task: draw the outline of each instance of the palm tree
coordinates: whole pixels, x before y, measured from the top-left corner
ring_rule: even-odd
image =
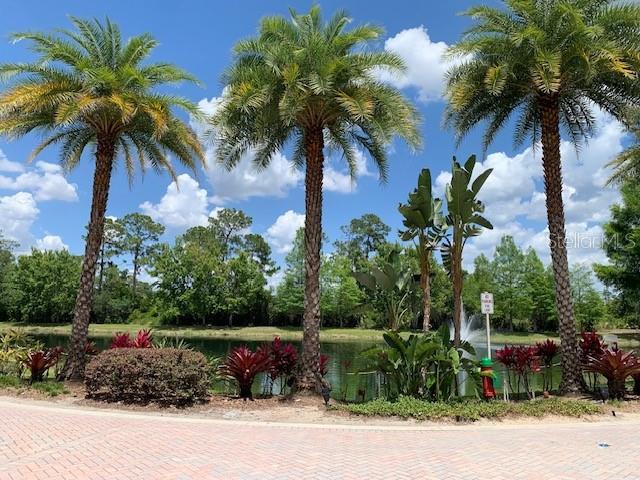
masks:
[[[30,41],[33,51],[40,56],[36,62],[0,65],[0,76],[11,83],[0,96],[0,134],[10,137],[20,137],[31,132],[40,132],[46,137],[33,153],[34,157],[48,146],[60,144],[60,162],[67,172],[77,166],[87,148],[92,148],[95,155],[92,204],[79,289],[75,306],[69,358],[66,369],[66,378],[81,378],[84,368],[84,350],[87,338],[96,265],[102,239],[111,176],[117,159],[121,157],[130,180],[137,166],[144,171],[149,165],[158,172],[166,170],[175,178],[168,155],[169,151],[185,166],[193,168],[205,158],[195,133],[173,113],[175,106],[197,115],[196,107],[185,99],[155,92],[156,87],[183,81],[195,81],[186,72],[166,63],[143,63],[157,44],[151,36],[144,34],[122,42],[118,27],[108,20],[103,23],[72,18],[75,30],[64,30],[55,34],[33,33],[16,34],[13,39]]]
[[[487,121],[484,137],[485,150],[499,130],[515,117],[515,140],[517,145],[530,137],[534,144],[541,139],[546,202],[552,262],[556,288],[556,304],[562,347],[563,391],[579,390],[581,380],[566,248],[560,148],[560,126],[564,128],[569,138],[577,148],[592,132],[594,125],[593,107],[598,107],[619,119],[624,119],[623,113],[629,105],[640,103],[640,84],[637,77],[640,66],[640,6],[622,3],[615,0],[505,0],[506,10],[478,5],[465,13],[476,21],[450,53],[460,57],[461,63],[449,71],[447,91],[449,103],[446,114],[447,124],[454,126],[460,140],[479,122]]]
[[[613,168],[613,172],[607,182],[609,184],[623,185],[625,181],[632,179],[636,179],[640,178],[640,109],[636,108],[631,110],[628,114],[628,127],[629,131],[633,136],[633,143],[607,165]]]
[[[386,179],[387,165],[386,147],[397,134],[414,147],[421,143],[417,129],[418,114],[396,89],[377,80],[376,70],[402,71],[403,62],[392,53],[366,51],[365,46],[380,37],[381,29],[369,25],[357,26],[347,30],[350,20],[342,10],[324,23],[318,6],[313,6],[308,14],[302,15],[291,10],[290,20],[280,16],[264,18],[261,22],[258,36],[238,43],[235,47],[235,60],[223,77],[226,87],[221,106],[212,121],[213,135],[217,141],[217,157],[229,168],[233,168],[247,151],[253,152],[255,165],[260,168],[267,166],[273,154],[293,142],[293,165],[305,167],[305,304],[303,320],[303,351],[298,386],[303,389],[316,389],[319,379],[319,356],[320,294],[319,281],[324,150],[328,146],[340,152],[354,175],[356,166],[356,147],[367,151],[380,170],[381,179]]]

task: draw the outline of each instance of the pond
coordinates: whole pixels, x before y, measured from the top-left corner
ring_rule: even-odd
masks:
[[[321,352],[329,357],[327,378],[332,387],[332,396],[338,400],[359,401],[365,401],[378,397],[383,391],[382,380],[376,372],[359,372],[365,366],[363,359],[358,355],[363,351],[374,346],[383,344],[369,341],[341,341],[339,342],[323,342],[321,346]],[[253,350],[264,342],[260,341],[249,341],[214,338],[185,338],[186,344],[208,356],[219,357],[225,357],[235,346],[246,345]],[[35,335],[34,337],[41,341],[47,346],[66,345],[68,341],[68,337],[64,335]],[[260,376],[254,384],[254,393],[259,394],[267,387],[265,376]],[[100,350],[107,348],[112,340],[104,337],[91,338]],[[477,358],[485,357],[487,351],[486,344],[474,344]],[[534,381],[535,389],[539,391],[542,387],[542,375],[536,375]],[[560,377],[560,370],[554,367],[554,387],[556,387]],[[232,393],[229,387],[219,386],[220,390]],[[279,393],[279,385],[274,385],[273,393]],[[497,381],[496,390],[501,391],[501,382]],[[293,341],[293,344],[300,350],[300,342]],[[502,347],[502,345],[494,345],[492,349]],[[496,364],[497,369],[501,368]]]

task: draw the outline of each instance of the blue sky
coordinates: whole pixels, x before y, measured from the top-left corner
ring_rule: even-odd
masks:
[[[386,32],[376,48],[392,50],[403,57],[408,67],[405,77],[392,79],[418,107],[423,116],[424,149],[413,155],[401,144],[394,145],[390,160],[389,183],[380,186],[373,166],[363,156],[359,179],[351,185],[339,158],[329,158],[325,181],[324,226],[331,241],[340,236],[339,227],[363,213],[375,212],[396,231],[402,225],[396,208],[414,186],[420,169],[430,167],[439,189],[446,181],[452,154],[463,158],[482,151],[477,130],[456,150],[451,132],[442,129],[442,81],[449,62],[441,56],[445,48],[455,42],[470,21],[456,14],[476,2],[463,0],[451,2],[420,2],[405,0],[386,2],[346,0],[319,2],[327,16],[338,8],[345,8],[357,23],[369,22],[383,26]],[[27,30],[45,31],[69,25],[67,15],[102,18],[107,15],[121,26],[124,37],[149,31],[161,42],[151,60],[173,62],[197,76],[205,86],[181,86],[176,91],[212,111],[222,89],[219,76],[231,59],[230,49],[237,40],[255,33],[260,17],[272,14],[287,14],[289,5],[300,11],[308,10],[309,2],[252,1],[232,2],[190,1],[137,2],[117,0],[106,2],[67,1],[45,2],[26,0],[7,2],[0,18],[0,62],[24,61],[32,57],[25,43],[10,44],[9,33]],[[288,166],[287,152],[281,153],[266,172],[253,172],[247,157],[233,173],[227,173],[210,161],[208,168],[194,173],[181,171],[179,190],[168,177],[150,173],[144,178],[137,177],[131,190],[121,169],[115,173],[112,184],[108,215],[119,216],[135,211],[146,212],[167,226],[166,241],[193,225],[204,222],[219,207],[243,208],[254,220],[252,231],[266,235],[280,261],[305,213],[301,174]],[[89,213],[93,160],[88,151],[81,166],[66,176],[56,169],[57,150],[46,150],[33,165],[24,163],[39,138],[29,137],[11,142],[0,140],[0,228],[5,234],[21,242],[21,249],[68,247],[74,254],[83,252],[82,235]],[[483,164],[497,168],[483,193],[488,215],[497,228],[473,241],[466,254],[467,266],[480,251],[490,255],[501,234],[511,234],[522,247],[532,246],[548,261],[544,203],[539,150],[513,147],[509,128],[498,137]],[[563,148],[570,260],[589,263],[602,260],[600,224],[607,218],[610,204],[618,199],[618,191],[603,188],[606,161],[622,149],[627,139],[619,125],[604,115],[599,115],[600,130],[578,156],[566,143]]]

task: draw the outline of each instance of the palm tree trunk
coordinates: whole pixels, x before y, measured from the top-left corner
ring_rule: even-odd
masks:
[[[559,104],[557,96],[548,96],[540,98],[539,105],[542,134],[543,164],[547,214],[550,240],[551,257],[555,281],[556,309],[559,322],[559,333],[561,341],[561,357],[562,377],[559,389],[564,392],[574,392],[579,390],[582,384],[570,281],[566,244],[564,209],[562,195],[562,180],[559,123]]]
[[[305,282],[305,288],[301,366],[297,383],[298,389],[319,391],[321,377],[319,372],[320,352],[320,271],[322,227],[322,208],[323,158],[323,132],[321,128],[315,128],[307,131],[305,137],[306,170],[305,181],[305,230],[304,234]]]
[[[97,260],[103,238],[104,223],[115,150],[114,142],[110,139],[98,141],[96,152],[96,165],[94,175],[92,204],[86,244],[78,293],[75,304],[69,355],[64,375],[68,379],[82,379],[84,374],[85,358],[85,346],[87,341],[90,318],[93,289]]]
[[[431,304],[430,281],[430,269],[431,251],[424,251],[424,247],[420,247],[422,251],[420,252],[421,272],[420,282],[422,293],[423,332],[428,332],[430,329],[430,316]]]

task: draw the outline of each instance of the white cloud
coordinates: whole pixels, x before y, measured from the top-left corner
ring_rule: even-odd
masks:
[[[376,176],[368,169],[367,158],[361,150],[355,149],[355,177],[352,178],[347,168],[337,169],[335,166],[336,161],[331,156],[327,160],[327,164],[324,169],[323,188],[326,191],[341,193],[354,193],[357,189],[357,178],[368,176]]]
[[[431,40],[425,27],[422,26],[403,30],[385,41],[385,50],[396,53],[405,61],[406,71],[400,75],[392,75],[387,72],[381,72],[380,76],[384,80],[388,81],[399,88],[413,87],[418,90],[418,98],[422,101],[430,101],[442,99],[445,80],[445,76],[448,69],[455,63],[443,57],[449,45],[444,42],[435,42]]]
[[[15,177],[0,175],[0,189],[29,191],[34,193],[36,201],[49,201],[53,200],[66,201],[78,201],[77,186],[68,182],[59,166],[48,162],[38,161],[33,169],[22,173]]]
[[[284,197],[290,189],[295,188],[303,178],[303,174],[293,166],[289,160],[280,152],[275,152],[267,168],[257,169],[254,165],[252,152],[245,154],[233,169],[229,170],[215,159],[215,146],[210,144],[206,151],[207,166],[205,170],[208,179],[213,188],[212,202],[216,204],[223,204],[230,201],[247,199],[253,197]],[[206,115],[213,115],[221,102],[221,97],[215,97],[210,100],[204,99],[199,102],[199,107]],[[206,128],[201,123],[191,121],[192,126],[201,136]]]
[[[293,242],[297,231],[304,226],[305,215],[289,210],[278,217],[274,223],[267,229],[266,236],[267,239],[277,253],[287,253],[291,251]]]
[[[22,245],[29,244],[32,239],[30,229],[37,217],[39,213],[36,202],[32,194],[27,192],[19,192],[11,196],[0,197],[0,230],[5,236],[18,242]]]
[[[17,173],[24,171],[24,166],[17,162],[10,161],[6,156],[2,150],[0,150],[0,171],[4,172]]]
[[[68,250],[68,245],[64,244],[60,236],[56,235],[46,235],[42,238],[37,240],[35,246],[38,250],[45,251],[53,251]]]
[[[171,228],[187,228],[198,225],[206,225],[208,221],[208,199],[207,191],[200,187],[199,183],[188,174],[183,174],[177,177],[177,181],[171,182],[160,202],[156,204],[146,201],[140,205],[140,209],[155,220]]]

